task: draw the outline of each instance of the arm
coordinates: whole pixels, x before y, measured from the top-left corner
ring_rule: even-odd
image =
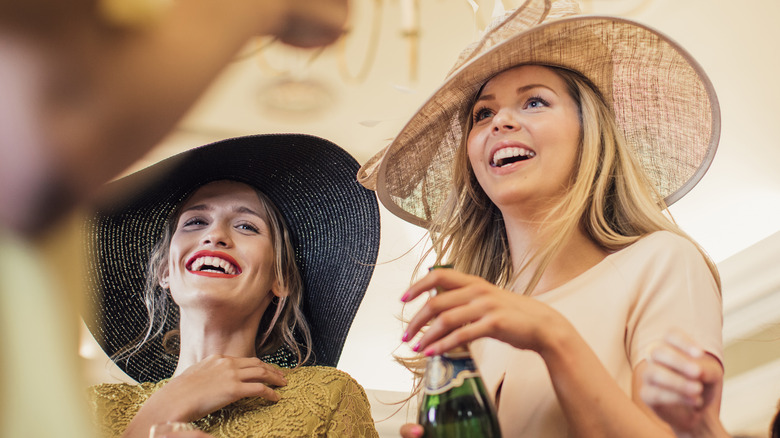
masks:
[[[406,297],[407,301],[437,286],[449,291],[429,300],[411,320],[405,341],[412,337],[435,316],[416,349],[427,354],[436,354],[482,337],[491,337],[518,348],[536,351],[545,360],[557,397],[573,433],[581,436],[622,437],[626,436],[655,437],[673,436],[671,429],[653,418],[637,403],[624,393],[587,344],[568,320],[555,310],[539,301],[503,290],[479,278],[448,270],[435,270],[411,287]]]
[[[347,11],[346,0],[292,1],[252,0],[175,0],[172,6],[158,22],[138,29],[119,30],[85,18],[51,36],[0,27],[0,91],[6,98],[0,111],[0,155],[8,157],[0,167],[0,224],[30,235],[55,215],[77,203],[153,147],[180,119],[222,69],[253,35],[277,35],[282,41],[305,47],[327,44],[340,35]]]

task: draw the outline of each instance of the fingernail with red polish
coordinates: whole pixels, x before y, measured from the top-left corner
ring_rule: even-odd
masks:
[[[415,344],[412,348],[413,351],[417,352],[420,348],[421,346],[419,342]]]
[[[426,349],[423,354],[429,357],[434,355],[435,353],[434,349],[432,347],[427,349]]]
[[[408,332],[404,332],[402,338],[402,342],[406,342],[409,338]]]
[[[401,300],[402,302],[406,302],[408,299],[410,294],[408,293],[410,292],[407,292],[402,295]]]

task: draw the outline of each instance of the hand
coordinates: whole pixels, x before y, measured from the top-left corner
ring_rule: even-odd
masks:
[[[306,48],[322,46],[332,43],[343,34],[348,12],[348,0],[285,0],[288,10],[286,25],[277,33],[281,41],[287,44]]]
[[[421,438],[424,432],[423,428],[418,424],[403,424],[400,430],[400,434],[402,438]]]
[[[665,336],[663,343],[653,349],[642,375],[643,382],[640,395],[644,403],[651,407],[656,414],[670,425],[675,431],[696,436],[727,436],[716,415],[707,414],[713,412],[717,413],[718,409],[706,409],[719,400],[722,389],[723,369],[719,361],[704,352],[689,336],[679,331],[672,331]]]
[[[402,340],[406,342],[413,338],[420,329],[430,322],[430,325],[413,349],[428,355],[439,354],[482,337],[490,337],[522,349],[528,349],[543,353],[553,334],[552,326],[558,329],[573,329],[568,321],[559,313],[544,303],[500,288],[479,277],[461,273],[451,269],[435,269],[412,286],[401,299],[406,302],[414,299],[423,293],[437,287],[447,291],[430,299],[411,320]]]
[[[269,386],[283,386],[287,384],[280,370],[255,358],[241,358],[213,355],[193,365],[180,375],[175,377],[148,400],[144,407],[151,406],[161,410],[167,407],[176,407],[174,412],[162,421],[180,421],[187,422],[196,420],[229,404],[246,397],[261,397],[274,402],[279,400],[279,395]]]

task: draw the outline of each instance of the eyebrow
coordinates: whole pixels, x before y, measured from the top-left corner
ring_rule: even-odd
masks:
[[[553,89],[546,85],[542,84],[530,84],[517,88],[516,94],[521,94],[535,88],[544,88],[549,90],[557,95],[557,93]],[[476,102],[487,100],[495,100],[495,94],[484,94],[479,96]]]
[[[246,214],[250,214],[256,216],[260,219],[265,220],[263,215],[245,206],[233,207],[232,211],[236,213]],[[189,211],[210,211],[214,209],[206,204],[197,204],[182,211],[182,214]]]

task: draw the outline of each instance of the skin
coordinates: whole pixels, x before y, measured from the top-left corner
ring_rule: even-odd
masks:
[[[655,416],[639,397],[645,363],[641,362],[633,373],[633,396],[628,396],[621,390],[595,354],[568,320],[551,307],[530,297],[500,288],[480,278],[448,269],[439,269],[431,272],[410,287],[401,300],[408,302],[437,287],[448,291],[429,299],[412,318],[402,339],[410,341],[427,325],[426,333],[414,341],[413,349],[428,355],[438,354],[487,336],[518,348],[536,351],[546,363],[558,400],[575,436],[622,437],[655,437],[674,436],[672,429]],[[468,138],[468,155],[480,185],[503,214],[515,270],[521,267],[519,257],[528,248],[533,249],[548,232],[543,221],[534,220],[544,216],[552,202],[563,194],[570,184],[579,145],[579,119],[573,99],[568,95],[564,83],[552,70],[538,66],[521,66],[499,74],[484,86],[483,95],[489,95],[486,112],[479,103],[475,108],[475,126]],[[571,280],[603,260],[607,253],[587,237],[582,230],[578,230],[566,242],[545,271],[533,295],[542,294]],[[490,166],[492,153],[502,142],[511,142],[533,150],[536,154],[533,158],[502,168]],[[400,430],[404,437],[420,437],[418,425],[406,425]],[[522,276],[516,284],[524,284],[528,278]]]
[[[679,436],[686,436],[708,438],[725,438],[730,437],[717,415],[713,415],[713,410],[707,407],[719,404],[719,395],[722,389],[723,369],[719,363],[713,363],[698,345],[686,334],[678,330],[667,333],[663,342],[654,348],[642,376],[644,384],[641,391],[641,399],[653,409],[656,414],[670,424]]]
[[[125,432],[124,437],[147,437],[151,425],[171,421],[190,422],[242,398],[255,396],[278,402],[280,396],[271,388],[285,385],[286,381],[280,370],[262,362],[255,354],[255,342],[261,317],[273,297],[286,294],[277,287],[273,272],[273,247],[268,227],[261,213],[261,202],[253,189],[245,184],[228,181],[218,181],[204,186],[197,190],[184,206],[171,242],[167,274],[161,283],[168,287],[181,312],[181,353],[173,378],[144,404]],[[188,268],[192,255],[205,250],[231,258],[242,271],[237,275],[206,275]]]
[[[0,161],[0,226],[28,238],[38,237],[68,211],[94,194],[95,189],[127,167],[158,143],[175,125],[222,70],[252,37],[266,35],[278,37],[282,42],[301,47],[328,45],[342,34],[347,12],[347,0],[292,0],[283,2],[267,0],[231,0],[225,3],[206,0],[176,0],[158,23],[124,32],[109,29],[101,19],[82,12],[64,13],[55,26],[37,21],[11,22],[0,19],[0,95],[4,96],[0,109],[0,155],[7,158]],[[34,16],[24,4],[7,2],[2,7],[22,9],[17,14]],[[38,11],[45,7],[52,0],[35,1]]]
[[[504,214],[529,221],[542,212],[568,188],[577,156],[580,128],[577,103],[568,95],[564,82],[556,75],[551,75],[548,69],[537,66],[528,66],[507,71],[495,77],[486,84],[472,112],[473,126],[468,135],[467,147],[469,159],[480,186]],[[523,148],[535,154],[532,158],[499,167],[491,166],[493,154],[502,148]]]

